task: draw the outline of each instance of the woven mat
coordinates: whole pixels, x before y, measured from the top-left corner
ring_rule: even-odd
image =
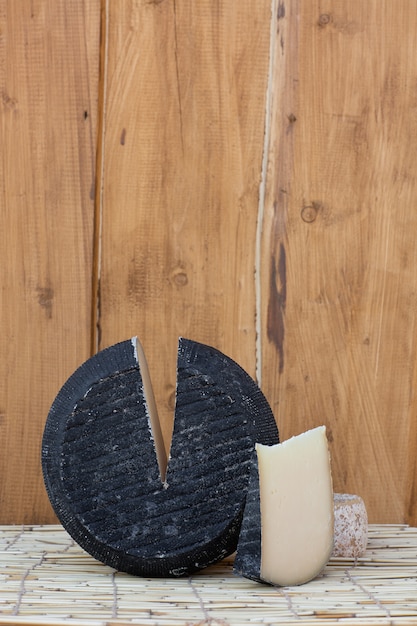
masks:
[[[26,527],[0,526],[0,624],[32,624],[84,626],[111,626],[132,624],[161,626],[192,625],[230,626],[253,624],[345,625],[417,624],[417,529],[406,526],[370,525],[367,555],[357,561],[332,559],[320,577],[310,583],[297,587],[278,588],[260,584],[235,576],[232,571],[232,557],[189,578],[181,579],[143,579],[116,572],[94,560],[79,547],[60,526],[36,526]]]

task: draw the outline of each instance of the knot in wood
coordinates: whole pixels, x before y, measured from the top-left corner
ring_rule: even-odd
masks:
[[[331,18],[330,14],[324,13],[320,15],[318,21],[318,25],[321,27],[323,27],[327,25],[331,22]]]
[[[315,221],[317,217],[318,213],[318,207],[317,205],[313,203],[313,204],[303,207],[301,211],[301,217],[303,221],[307,223],[311,223]]]

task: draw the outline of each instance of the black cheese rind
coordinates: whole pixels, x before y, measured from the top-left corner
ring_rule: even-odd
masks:
[[[261,563],[261,526],[260,493],[258,465],[256,451],[251,455],[250,471],[246,501],[234,565],[234,573],[259,582],[263,582],[260,575]]]
[[[178,348],[177,391],[173,436],[165,485],[160,477],[134,341],[125,341],[102,351],[84,363],[63,386],[51,408],[45,428],[42,445],[42,465],[47,492],[58,518],[69,533],[91,555],[115,569],[143,576],[178,576],[191,573],[221,559],[236,549],[247,491],[250,465],[255,443],[273,444],[278,442],[278,431],[269,405],[256,384],[238,364],[214,348],[186,339],[180,339]]]

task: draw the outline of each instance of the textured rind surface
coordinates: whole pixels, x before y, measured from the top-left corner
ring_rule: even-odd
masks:
[[[45,428],[42,445],[42,464],[46,489],[57,516],[70,535],[91,555],[115,569],[143,576],[177,576],[190,573],[216,562],[236,549],[248,484],[250,461],[255,442],[273,444],[278,442],[278,431],[270,407],[256,384],[240,366],[214,348],[185,339],[180,339],[178,351],[177,394],[174,429],[165,487],[161,481],[149,425],[140,371],[132,342],[125,341],[102,351],[84,363],[63,386],[51,408]]]
[[[334,494],[335,527],[333,552],[332,556],[336,557],[351,558],[359,558],[366,552],[368,535],[368,521],[366,508],[363,500],[360,496],[352,494]]]
[[[259,582],[263,582],[260,576],[261,554],[261,516],[260,507],[259,476],[256,452],[251,455],[250,466],[250,471],[246,502],[242,522],[234,565],[234,573]]]

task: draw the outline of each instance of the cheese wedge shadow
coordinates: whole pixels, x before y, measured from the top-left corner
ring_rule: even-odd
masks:
[[[248,485],[251,460],[256,441],[271,446],[279,441],[277,426],[268,402],[252,378],[235,362],[214,348],[181,337],[178,346],[176,403],[173,434],[166,476],[158,463],[135,337],[105,349],[80,366],[62,387],[49,412],[42,439],[42,467],[47,493],[57,516],[66,530],[81,547],[98,560],[117,570],[145,577],[165,577],[187,575],[218,561],[236,550]]]

